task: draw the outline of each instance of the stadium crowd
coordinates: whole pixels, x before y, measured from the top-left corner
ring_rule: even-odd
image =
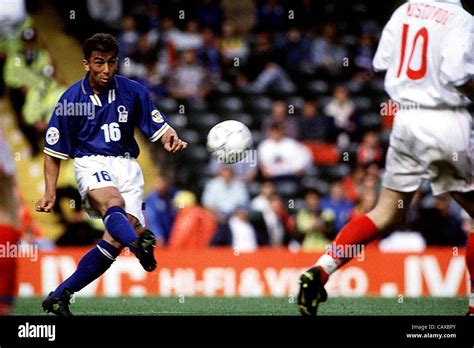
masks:
[[[231,2],[211,0],[187,1],[140,0],[76,1],[61,2],[53,1],[63,18],[66,32],[82,41],[94,32],[108,32],[116,35],[120,49],[120,73],[145,85],[155,103],[190,146],[182,155],[168,156],[160,146],[150,144],[149,148],[161,176],[154,179],[154,189],[146,195],[146,221],[164,246],[171,248],[230,246],[242,251],[252,251],[261,246],[287,246],[293,249],[323,250],[349,218],[367,213],[375,206],[391,126],[395,113],[383,89],[383,77],[375,74],[372,68],[372,59],[385,17],[398,3],[394,1],[383,2],[281,1],[275,0],[247,1],[238,15],[228,10]],[[51,54],[39,45],[38,34],[29,16],[22,15],[10,24],[2,24],[0,35],[0,59],[3,71],[2,93],[9,96],[20,129],[29,141],[33,154],[39,154],[48,119],[65,86],[55,75]],[[381,245],[388,250],[413,250],[426,245],[464,245],[470,222],[467,215],[447,196],[433,197],[427,184],[417,195],[411,207],[408,222],[390,233]],[[226,165],[210,158],[205,147],[207,131],[216,123],[227,118],[244,122],[252,130],[256,147],[241,164]],[[77,201],[72,221],[64,219],[65,233],[58,241],[59,245],[92,243],[100,235],[83,217],[77,192],[72,184],[58,192],[58,197],[67,197]],[[249,24],[239,18],[254,18]],[[18,58],[24,62],[18,70]],[[62,216],[59,204],[56,211]]]

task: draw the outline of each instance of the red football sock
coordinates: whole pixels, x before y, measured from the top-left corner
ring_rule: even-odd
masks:
[[[330,248],[325,252],[334,258],[340,266],[341,266],[357,255],[354,252],[367,243],[376,238],[380,231],[368,216],[365,215],[349,221],[341,230],[337,235]]]
[[[474,234],[472,231],[470,234],[469,232],[469,237],[467,242],[466,249],[465,260],[469,275],[471,287],[470,292],[469,309],[468,309],[470,313],[474,313]]]
[[[357,256],[354,252],[360,250],[360,246],[364,245],[376,238],[380,231],[368,216],[364,214],[364,216],[349,221],[340,231],[334,241],[329,247],[325,254],[321,256],[316,263],[316,267],[323,271],[321,274],[321,280],[325,284],[330,274],[354,257]]]

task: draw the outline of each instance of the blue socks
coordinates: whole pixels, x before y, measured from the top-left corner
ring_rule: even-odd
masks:
[[[119,254],[120,250],[102,239],[95,247],[82,257],[75,272],[67,279],[62,283],[59,286],[52,294],[52,298],[59,298],[65,289],[67,289],[72,293],[76,292],[80,290],[103,274],[111,265]]]
[[[133,253],[135,249],[130,247],[130,243],[137,239],[137,236],[133,227],[129,221],[123,208],[119,206],[115,206],[108,209],[103,218],[104,223],[108,231],[113,238],[117,241],[124,246],[128,247]]]

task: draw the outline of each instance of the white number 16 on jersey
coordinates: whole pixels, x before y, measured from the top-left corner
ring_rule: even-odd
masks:
[[[109,124],[104,124],[101,128],[104,132],[105,143],[106,142],[115,141],[119,141],[121,138],[121,133],[119,124],[117,122],[113,122]]]

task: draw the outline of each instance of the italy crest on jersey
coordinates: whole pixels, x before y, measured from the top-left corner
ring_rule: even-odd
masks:
[[[119,113],[118,121],[123,123],[127,122],[128,118],[128,111],[127,111],[125,106],[121,105],[117,108],[118,115]]]

